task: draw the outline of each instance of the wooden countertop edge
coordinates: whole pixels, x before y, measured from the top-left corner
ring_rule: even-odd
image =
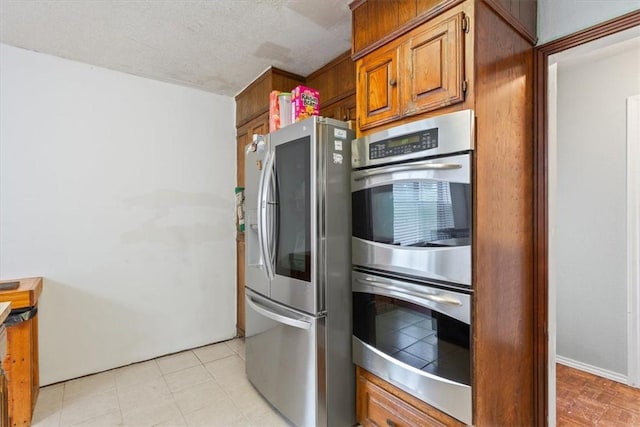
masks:
[[[0,324],[2,324],[6,319],[10,313],[11,311],[11,303],[9,302],[1,302],[0,305]]]
[[[12,290],[0,291],[0,302],[8,301],[12,302],[12,309],[24,308],[36,305],[43,289],[43,277],[28,277],[30,278],[8,279],[0,280],[0,283],[15,281],[19,281],[20,283],[19,288]]]

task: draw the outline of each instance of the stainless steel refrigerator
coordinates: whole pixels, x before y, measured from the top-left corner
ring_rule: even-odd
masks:
[[[245,251],[246,290],[245,311],[246,372],[251,383],[280,413],[297,426],[352,426],[355,422],[355,382],[351,351],[351,237],[350,148],[354,133],[344,122],[318,117],[311,117],[254,140],[247,148],[245,162]]]

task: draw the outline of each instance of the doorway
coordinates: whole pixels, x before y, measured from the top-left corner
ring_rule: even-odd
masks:
[[[634,197],[629,198],[629,218],[626,210],[614,212],[601,200],[590,200],[583,198],[598,207],[603,207],[604,214],[598,214],[597,209],[593,218],[583,214],[585,207],[575,200],[569,200],[565,197],[558,199],[559,189],[566,197],[566,188],[558,189],[558,173],[560,173],[560,182],[566,187],[567,172],[571,172],[571,167],[578,171],[586,165],[585,161],[566,156],[574,150],[583,148],[579,145],[589,138],[579,135],[583,129],[572,129],[577,136],[573,138],[574,147],[561,146],[558,151],[558,132],[562,133],[563,142],[567,140],[566,129],[556,132],[558,128],[558,117],[562,118],[562,128],[569,121],[571,114],[558,113],[558,109],[566,109],[568,105],[574,105],[573,110],[579,110],[587,101],[577,96],[573,99],[567,97],[564,89],[557,91],[573,65],[574,74],[569,82],[575,84],[579,74],[595,62],[593,56],[597,50],[616,45],[630,39],[629,32],[633,33],[633,28],[640,26],[640,10],[616,19],[557,41],[546,44],[536,49],[536,90],[537,100],[536,109],[535,184],[535,273],[535,298],[537,322],[536,337],[536,388],[537,408],[536,413],[541,424],[548,422],[550,426],[555,424],[555,380],[556,328],[558,321],[556,317],[556,303],[561,304],[566,300],[567,294],[577,300],[581,298],[588,303],[581,311],[561,320],[564,327],[569,319],[579,331],[581,315],[587,315],[581,319],[586,322],[596,319],[594,325],[601,326],[602,320],[597,318],[604,310],[597,308],[609,305],[604,303],[603,298],[612,297],[615,301],[616,311],[614,327],[619,333],[606,335],[619,347],[630,350],[616,356],[616,360],[603,361],[597,353],[606,354],[598,349],[592,354],[582,357],[581,352],[591,339],[588,330],[572,334],[578,338],[568,346],[563,342],[561,351],[570,354],[563,362],[576,361],[581,358],[588,361],[577,367],[582,369],[604,365],[597,374],[620,381],[634,382],[635,370],[633,362],[637,362],[638,354],[633,352],[637,347],[638,335],[637,318],[629,320],[626,313],[637,312],[637,288],[631,287],[629,295],[626,283],[637,283],[637,264],[629,261],[633,256],[637,257],[637,238],[627,240],[636,244],[627,247],[626,230],[634,231],[633,216],[638,217],[637,211],[633,213]],[[588,243],[580,242],[583,237],[588,241],[596,231],[603,231],[600,227],[588,227],[602,220],[607,221],[606,214],[611,214],[622,218],[609,219],[607,227],[613,225],[618,227],[618,233],[605,233],[608,239],[613,234],[623,238],[616,244],[625,259],[619,259],[619,254],[614,254],[614,260],[607,263],[619,277],[615,280],[625,282],[612,293],[597,287],[590,291],[579,288],[585,281],[593,278],[594,273],[587,272],[589,266],[597,264],[600,254],[595,253],[596,259],[589,262],[580,252]],[[612,196],[605,188],[605,197],[614,197],[607,204],[612,205],[616,204],[622,193],[623,207],[627,209],[626,182],[633,182],[626,175],[627,169],[633,174],[633,169],[627,168],[625,156],[622,155],[623,164],[616,167],[617,173],[606,173],[606,168],[594,167],[587,168],[587,173],[579,183],[588,191],[598,185],[609,185],[597,178],[604,176],[617,180],[620,194]],[[581,261],[585,266],[573,280],[579,284],[560,298],[556,298],[557,288],[557,276],[566,279],[567,272],[571,273],[571,268],[567,268],[568,263],[579,264]],[[558,250],[558,227],[568,226],[580,226],[574,232],[574,248]],[[620,160],[620,155],[603,156],[602,152],[598,154],[598,148],[607,149],[606,145],[599,146],[597,141],[602,140],[602,144],[608,143],[606,138],[594,138],[593,149],[589,155],[594,156],[591,160],[602,166],[610,159]],[[592,56],[581,66],[576,61],[580,55]],[[578,116],[585,121],[583,126],[599,122],[585,116]],[[634,101],[630,101],[630,112],[634,109]],[[557,215],[558,209],[562,209],[563,218]],[[606,343],[608,351],[614,344]],[[626,140],[623,148],[623,155],[626,150]],[[624,126],[622,132],[624,136],[627,130]],[[596,292],[605,292],[598,297]],[[620,266],[610,265],[618,262]],[[582,90],[578,95],[585,95]],[[571,113],[581,114],[572,110]]]

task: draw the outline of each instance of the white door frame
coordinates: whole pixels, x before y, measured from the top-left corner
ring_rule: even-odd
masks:
[[[640,388],[640,95],[636,95],[627,98],[627,232],[627,265],[628,311],[628,384],[633,387]]]
[[[548,112],[547,156],[548,179],[548,258],[548,335],[548,426],[556,426],[556,328],[557,318],[556,309],[557,305],[556,300],[557,283],[556,276],[555,250],[556,246],[555,236],[556,224],[556,219],[557,175],[557,62],[548,66],[547,104]]]

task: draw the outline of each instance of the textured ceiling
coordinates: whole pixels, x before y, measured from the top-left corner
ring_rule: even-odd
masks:
[[[237,94],[267,68],[273,66],[301,75],[306,76],[350,48],[351,30],[351,15],[348,5],[352,0],[216,0],[202,1],[178,0],[0,0],[0,42],[15,46],[149,78],[193,87],[219,94],[232,96]]]

